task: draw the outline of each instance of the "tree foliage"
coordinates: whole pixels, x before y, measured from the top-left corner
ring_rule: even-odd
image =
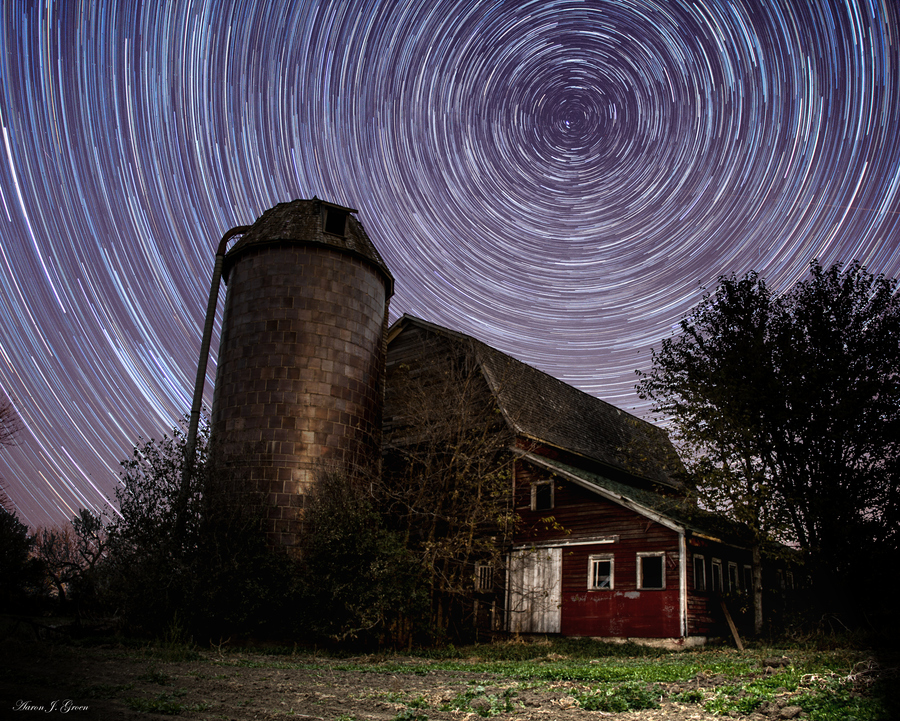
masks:
[[[374,504],[372,484],[351,476],[341,469],[323,468],[305,508],[300,560],[301,609],[306,633],[328,641],[369,643],[373,642],[402,643],[409,641],[412,627],[419,619],[424,601],[420,564],[403,543],[399,533],[388,529]]]
[[[857,263],[825,269],[813,262],[809,278],[777,297],[755,273],[721,278],[718,286],[681,322],[678,334],[665,340],[653,354],[653,369],[640,375],[638,394],[654,402],[653,409],[669,420],[703,503],[746,523],[760,538],[775,537],[797,545],[806,552],[809,572],[821,598],[841,607],[836,588],[850,589],[873,554],[881,559],[885,549],[897,550],[900,423],[900,306],[896,281],[873,275]]]
[[[41,572],[40,563],[31,555],[35,542],[35,537],[28,532],[28,528],[18,518],[15,513],[0,506],[0,610],[9,611],[18,611],[23,609],[25,602],[39,590],[41,582]]]
[[[290,559],[271,553],[265,543],[255,505],[219,492],[225,485],[216,469],[208,463],[207,448],[208,428],[201,433],[196,459],[189,473],[183,474],[186,438],[183,428],[176,428],[172,435],[136,445],[132,457],[122,462],[121,484],[116,493],[118,515],[105,526],[106,548],[95,582],[98,603],[117,615],[128,630],[160,636],[175,628],[198,639],[263,632],[286,616],[282,612],[290,597],[295,567]]]
[[[471,341],[431,338],[415,349],[408,363],[397,364],[392,370],[391,392],[385,403],[392,425],[386,439],[384,481],[377,486],[377,500],[390,526],[400,532],[406,546],[420,559],[430,598],[430,625],[435,635],[459,638],[473,628],[475,575],[478,564],[501,567],[501,556],[512,533],[516,519],[510,499],[510,445],[514,439],[487,384],[479,362],[477,345]],[[514,383],[513,378],[500,378],[497,383]]]

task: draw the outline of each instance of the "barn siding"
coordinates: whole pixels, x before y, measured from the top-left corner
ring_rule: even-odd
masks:
[[[550,474],[525,463],[517,463],[515,477],[515,507],[522,521],[518,544],[560,545],[562,553],[561,613],[561,634],[576,636],[673,637],[681,636],[679,589],[679,536],[677,532],[603,498],[569,481],[554,479],[554,507],[546,512],[531,511],[531,483],[550,481]],[[637,553],[664,552],[665,590],[638,590]],[[588,557],[597,554],[612,554],[614,561],[614,589],[588,591]],[[608,542],[585,545],[572,545],[599,536]]]
[[[729,633],[725,619],[720,606],[720,598],[724,597],[730,613],[738,626],[748,630],[752,627],[752,617],[750,591],[745,587],[743,567],[751,563],[750,551],[730,546],[700,537],[693,537],[688,540],[688,635],[717,636]],[[694,560],[697,555],[702,556],[706,575],[706,589],[695,586]],[[712,586],[712,559],[721,560],[724,587],[716,593]],[[736,563],[738,572],[738,588],[728,588],[728,562]]]

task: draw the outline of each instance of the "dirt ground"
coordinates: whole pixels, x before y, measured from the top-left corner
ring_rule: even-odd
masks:
[[[413,658],[390,658],[389,663],[421,664],[421,673],[384,673],[386,660],[375,657],[340,659],[306,656],[275,656],[237,652],[199,651],[199,659],[171,660],[159,652],[111,644],[82,646],[8,637],[0,640],[0,719],[51,718],[59,713],[70,719],[146,719],[171,717],[244,721],[263,719],[312,719],[330,721],[438,721],[480,718],[477,709],[487,710],[506,694],[513,710],[491,716],[499,721],[570,721],[605,718],[641,720],[669,719],[677,721],[722,719],[706,713],[696,704],[677,704],[664,700],[661,709],[613,714],[580,710],[570,693],[576,683],[518,682],[481,673],[430,670],[424,660]],[[478,693],[465,710],[439,709],[473,689]],[[371,664],[372,672],[340,669],[349,664]]]

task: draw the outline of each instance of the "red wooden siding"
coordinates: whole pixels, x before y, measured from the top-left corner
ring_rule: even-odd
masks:
[[[575,636],[677,637],[681,635],[679,599],[679,562],[678,533],[593,493],[570,481],[554,479],[554,508],[543,512],[530,511],[531,483],[550,480],[550,475],[526,463],[517,463],[515,478],[515,505],[522,522],[516,544],[561,544],[562,550],[561,634]],[[665,590],[642,590],[638,588],[637,569],[637,553],[664,552]],[[588,557],[608,553],[614,558],[613,590],[588,590]],[[580,539],[595,538],[600,535],[613,542],[576,545]]]

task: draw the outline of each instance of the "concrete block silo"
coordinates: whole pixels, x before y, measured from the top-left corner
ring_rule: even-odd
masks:
[[[211,448],[216,460],[235,481],[260,494],[265,510],[265,525],[270,545],[288,548],[295,545],[306,494],[324,465],[356,473],[379,472],[385,341],[393,279],[385,263],[351,209],[314,199],[281,204],[263,214],[224,256],[221,271],[227,287],[211,423]]]

